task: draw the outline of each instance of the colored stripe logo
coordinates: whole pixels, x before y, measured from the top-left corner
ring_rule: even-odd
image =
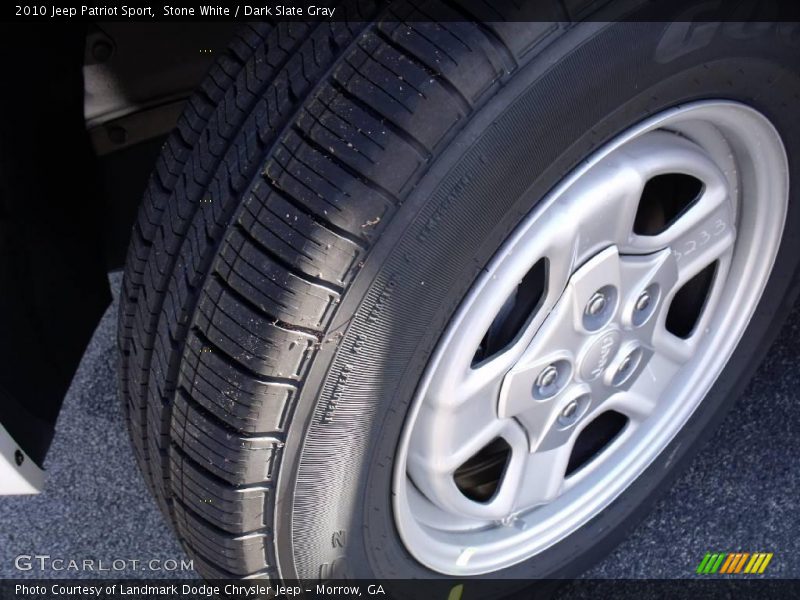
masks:
[[[706,553],[696,570],[697,574],[761,574],[765,571],[773,556],[773,553],[745,553]]]

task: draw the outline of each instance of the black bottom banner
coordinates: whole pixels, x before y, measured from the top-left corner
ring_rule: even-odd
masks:
[[[714,579],[701,580],[521,580],[459,579],[366,581],[362,580],[317,582],[292,581],[276,582],[264,580],[214,580],[210,581],[192,580],[0,580],[0,599],[37,600],[49,599],[72,600],[119,599],[136,600],[182,600],[200,598],[215,598],[237,600],[268,598],[316,600],[365,598],[379,600],[429,600],[552,599],[618,599],[647,600],[651,599],[690,600],[747,598],[756,600],[769,599],[800,598],[800,580],[734,579]]]

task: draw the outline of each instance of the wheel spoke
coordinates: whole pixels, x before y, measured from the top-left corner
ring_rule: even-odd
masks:
[[[655,326],[650,339],[650,343],[655,353],[661,356],[672,364],[677,368],[688,362],[692,357],[694,353],[694,344],[689,340],[682,339],[667,331],[663,324]]]
[[[702,249],[712,241],[726,233],[733,233],[735,218],[732,200],[729,194],[729,183],[722,172],[703,150],[691,142],[664,132],[652,132],[626,148],[626,155],[631,157],[631,167],[638,172],[642,183],[641,196],[648,181],[664,173],[679,173],[696,178],[702,185],[701,193],[673,221],[666,223],[664,229],[652,235],[638,234],[632,231],[628,243],[621,245],[620,252],[624,254],[654,253],[668,247],[685,257]]]
[[[476,519],[491,520],[501,519],[510,514],[514,490],[505,485],[506,478],[516,478],[520,463],[515,457],[520,454],[519,448],[524,448],[527,454],[527,439],[522,429],[514,420],[494,420],[480,427],[471,429],[462,429],[450,423],[446,428],[439,428],[437,437],[415,435],[412,440],[413,448],[408,457],[408,474],[425,497],[443,509],[470,516]],[[488,502],[480,503],[470,499],[456,485],[454,471],[498,437],[506,441],[513,450],[496,494]]]
[[[455,483],[454,474],[457,469],[498,438],[509,439],[525,439],[518,424],[511,419],[499,418],[497,414],[497,399],[503,371],[495,365],[470,370],[461,382],[446,377],[437,381],[428,389],[428,401],[421,406],[418,418],[419,425],[414,431],[409,450],[407,469],[411,478],[424,496],[442,508],[484,519],[502,518],[508,511],[508,501],[500,497],[487,504],[476,503],[465,496]]]
[[[674,255],[678,272],[677,285],[685,283],[705,268],[730,252],[733,246],[735,235],[735,228],[731,209],[727,205],[722,205],[707,214],[693,213],[692,210],[678,221],[682,226],[679,230],[670,234],[670,247]]]
[[[594,167],[584,178],[569,190],[569,199],[567,220],[579,228],[580,236],[576,251],[580,261],[611,245],[623,245],[629,242],[644,181],[642,175],[633,167],[626,156],[610,156],[602,163]]]
[[[731,211],[728,206],[723,205],[701,218],[696,215],[687,215],[683,217],[692,225],[683,229],[683,233],[672,238],[671,245],[675,269],[675,280],[670,293],[663,298],[648,330],[643,332],[654,351],[678,365],[684,364],[693,357],[701,341],[720,297],[721,283],[726,280],[734,245],[735,233]],[[667,330],[667,320],[670,309],[678,294],[690,281],[712,265],[716,265],[707,289],[699,289],[697,294],[704,293],[704,297],[697,298],[697,319],[687,336],[680,337]]]
[[[635,425],[640,424],[653,414],[657,405],[657,395],[644,394],[633,390],[626,390],[613,395],[603,404],[603,410],[613,410],[626,416]],[[648,375],[643,373],[643,378]]]
[[[485,377],[483,372],[478,371],[450,388],[443,387],[444,379],[429,391],[429,402],[422,407],[427,413],[420,416],[425,426],[418,428],[413,439],[413,461],[442,475],[448,475],[498,436],[505,426],[505,419],[498,418],[496,404],[502,377]]]
[[[520,469],[518,479],[511,481],[507,477],[503,485],[514,486],[516,491],[513,507],[514,512],[524,511],[548,503],[558,496],[563,487],[567,468],[576,436],[574,432],[563,443],[551,449],[544,451],[538,451],[527,455],[524,460],[524,467]]]

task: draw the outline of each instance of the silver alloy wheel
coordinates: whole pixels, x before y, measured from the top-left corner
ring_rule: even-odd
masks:
[[[603,510],[636,479],[680,431],[718,377],[743,334],[767,282],[782,235],[788,197],[788,164],[783,144],[771,123],[754,109],[731,101],[703,101],[668,110],[630,129],[593,155],[536,207],[501,248],[463,302],[441,340],[412,403],[395,462],[393,483],[395,524],[408,551],[427,568],[447,575],[476,575],[496,571],[528,559],[567,537]],[[506,314],[532,273],[544,279],[535,309],[506,345],[486,355],[487,334]],[[456,482],[457,473],[490,446],[503,456],[500,473],[488,498],[468,492]],[[606,415],[619,415],[625,424],[576,468],[572,464],[577,443]],[[696,183],[695,193],[681,205],[679,197],[683,180]],[[686,289],[695,294],[695,308],[681,321]],[[662,219],[658,228],[649,227],[647,220]],[[669,184],[659,197],[657,186]]]

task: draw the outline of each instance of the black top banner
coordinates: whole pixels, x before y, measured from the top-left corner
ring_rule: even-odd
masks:
[[[743,23],[800,22],[800,3],[795,0],[484,0],[278,0],[253,0],[249,2],[202,2],[194,0],[141,1],[84,3],[66,0],[50,0],[4,5],[3,20],[7,22],[92,22],[115,21],[143,22],[166,21],[326,21],[351,21],[359,19],[359,15],[372,13],[372,6],[383,10],[381,19],[401,21],[454,21],[475,20],[487,22],[556,22],[588,20],[601,22],[612,21],[650,21],[733,22]]]

